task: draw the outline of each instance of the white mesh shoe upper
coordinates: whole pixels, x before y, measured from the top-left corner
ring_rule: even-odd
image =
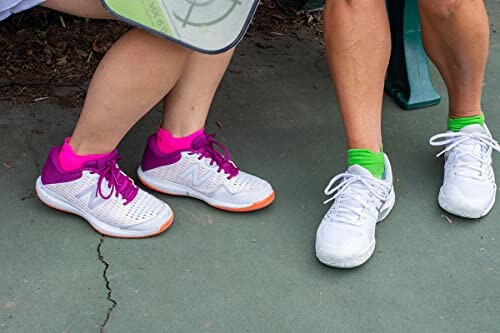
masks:
[[[75,181],[53,184],[44,185],[44,189],[51,192],[59,198],[69,203],[80,210],[95,217],[101,221],[117,228],[126,229],[145,223],[164,213],[166,209],[170,209],[165,203],[144,191],[140,189],[136,197],[128,204],[124,206],[124,199],[120,196],[116,197],[114,193],[109,199],[104,199],[96,192],[99,175],[84,170],[82,177]],[[103,180],[102,189],[106,194],[109,189],[107,181]]]
[[[183,152],[181,158],[178,162],[153,169],[145,173],[161,181],[168,181],[188,187],[209,197],[215,196],[220,191],[221,186],[231,195],[240,195],[246,193],[267,193],[272,190],[270,184],[266,181],[262,179],[244,172],[240,171],[237,176],[231,178],[222,170],[218,172],[219,167],[214,163],[210,165],[211,160],[205,157],[199,158],[200,155],[187,152]]]

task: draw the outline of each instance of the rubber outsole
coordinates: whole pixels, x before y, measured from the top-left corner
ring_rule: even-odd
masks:
[[[317,259],[322,263],[328,266],[337,268],[346,269],[355,268],[360,266],[367,262],[372,256],[374,252],[376,245],[375,240],[363,254],[356,257],[349,258],[349,260],[345,258],[339,259],[334,259],[326,255],[324,256],[318,253],[317,254]]]

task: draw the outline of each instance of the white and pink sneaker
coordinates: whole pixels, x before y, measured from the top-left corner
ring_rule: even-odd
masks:
[[[176,151],[168,154],[163,153],[157,146],[155,134],[149,138],[142,163],[138,170],[139,179],[145,186],[156,191],[172,195],[192,197],[203,201],[212,206],[223,210],[237,212],[246,212],[261,209],[269,205],[274,201],[275,195],[273,188],[267,181],[239,170],[231,160],[228,150],[214,139],[215,134],[208,135],[203,133],[194,139],[189,149]],[[216,148],[221,148],[222,154]]]
[[[162,233],[171,225],[174,216],[172,211],[168,205],[137,187],[131,179],[119,169],[117,162],[120,158],[115,151],[106,157],[85,163],[81,169],[69,172],[63,171],[59,165],[58,156],[61,147],[54,147],[50,153],[42,172],[36,183],[36,192],[41,201],[52,208],[77,215],[88,221],[95,230],[102,234],[114,237],[127,238],[139,238],[152,236]]]

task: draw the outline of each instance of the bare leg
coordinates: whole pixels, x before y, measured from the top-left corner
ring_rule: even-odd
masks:
[[[166,95],[176,83],[182,72],[189,55],[189,51],[145,32],[135,29],[123,36],[108,52],[96,71],[90,86],[83,110],[70,143],[77,154],[96,154],[109,152],[115,148],[132,126]]]
[[[488,55],[489,39],[489,30],[488,17],[482,0],[420,0],[419,2],[422,19],[422,29],[424,42],[427,53],[439,70],[447,86],[449,97],[450,116],[454,118],[475,116],[481,114],[481,97],[485,68]]]
[[[133,29],[122,37],[108,52],[101,62],[95,73],[90,85],[84,107],[70,143],[77,154],[81,155],[106,153],[114,149],[131,127],[170,91],[184,71],[184,67],[192,52],[179,46],[137,29]],[[97,0],[52,0],[44,4],[54,9],[79,15],[90,15],[97,18],[105,18],[107,14]]]
[[[368,149],[378,153],[382,144],[381,125],[382,104],[384,81],[390,55],[391,40],[387,14],[384,0],[327,0],[325,10],[325,40],[330,69],[333,78],[337,96],[344,123],[349,148]]]
[[[198,53],[194,53],[190,56],[185,70],[180,79],[174,88],[169,94],[165,100],[164,115],[161,127],[169,131],[174,137],[181,137],[186,136],[204,127],[212,100],[234,52],[234,49],[219,55],[206,55]]]
[[[106,11],[102,6],[100,0],[48,0],[42,4],[42,6],[63,12],[65,13],[83,17],[98,19],[113,19],[113,16]]]

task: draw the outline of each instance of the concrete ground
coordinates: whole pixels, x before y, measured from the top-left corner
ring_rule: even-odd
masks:
[[[391,155],[396,176],[397,205],[387,220],[378,227],[376,254],[365,266],[352,270],[337,270],[321,265],[314,257],[314,239],[317,226],[328,207],[323,205],[323,189],[330,179],[345,168],[345,147],[343,131],[320,42],[297,35],[268,37],[272,48],[257,48],[255,43],[263,37],[248,37],[240,48],[218,94],[208,124],[209,129],[217,129],[216,122],[222,124],[219,137],[229,148],[239,166],[271,181],[277,192],[277,201],[264,211],[243,215],[221,212],[195,200],[161,195],[176,211],[174,225],[164,234],[153,239],[129,240],[103,238],[81,219],[49,209],[33,196],[34,183],[49,149],[70,133],[79,110],[65,110],[46,103],[12,109],[0,104],[0,332],[97,332],[103,325],[106,332],[487,332],[499,332],[500,323],[500,205],[496,206],[489,216],[477,221],[468,221],[449,215],[450,224],[436,202],[442,175],[442,162],[434,157],[437,150],[427,144],[428,137],[445,129],[447,101],[427,109],[404,112],[386,97],[384,120],[385,148]],[[484,90],[484,107],[490,129],[500,138],[500,33],[493,33],[490,60]],[[147,137],[154,129],[160,117],[157,109],[137,125],[120,146],[124,169],[133,176]],[[500,25],[500,3],[489,1],[490,12],[498,14],[492,20],[494,30]],[[444,97],[445,90],[437,74],[433,71],[435,86]],[[500,158],[495,156],[495,171],[500,175]]]

